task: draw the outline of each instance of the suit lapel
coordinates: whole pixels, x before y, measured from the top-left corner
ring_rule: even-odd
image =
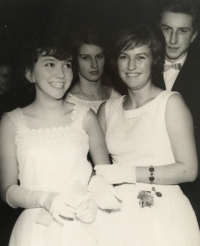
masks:
[[[174,91],[182,92],[182,90],[186,89],[188,82],[189,84],[189,78],[190,80],[189,76],[188,71],[192,71],[193,70],[189,68],[191,67],[188,59],[186,59],[186,60],[178,75],[174,84],[172,88],[173,92]],[[190,74],[191,76],[191,73]]]

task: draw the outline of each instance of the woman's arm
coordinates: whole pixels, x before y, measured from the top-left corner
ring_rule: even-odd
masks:
[[[193,123],[191,115],[181,96],[177,94],[173,94],[169,99],[167,104],[165,118],[167,130],[175,160],[177,162],[166,165],[158,166],[154,167],[154,183],[163,185],[176,184],[187,182],[191,182],[195,180],[197,176],[198,166],[196,150],[194,135]],[[128,176],[128,182],[134,183],[134,173],[135,171],[136,181],[140,183],[150,183],[149,179],[150,175],[149,166],[140,167],[136,167],[124,166],[123,172],[121,167],[118,165],[113,165],[108,167],[104,166],[98,166],[95,168],[97,174],[101,174],[110,181],[112,181],[114,175],[116,180],[121,182],[119,183],[127,182],[127,178]],[[121,172],[124,176],[122,178]],[[104,126],[104,119],[103,121],[102,121]],[[132,173],[130,169],[130,168],[132,168]],[[152,167],[154,164],[152,162]]]
[[[8,115],[6,115],[2,118],[0,126],[0,178],[1,196],[4,201],[6,201],[6,194],[9,187],[13,185],[17,185],[18,181],[18,166],[16,154],[16,148],[15,141],[16,129],[13,122],[11,120]]]
[[[105,101],[104,103],[102,103],[98,111],[97,116],[101,126],[104,133],[105,135],[106,131],[106,115],[105,111],[106,103]]]
[[[84,120],[83,125],[84,130],[86,131],[89,136],[89,142],[90,152],[94,165],[98,166],[98,164],[103,164],[103,166],[111,166],[105,164],[110,164],[110,162],[107,148],[103,132],[99,122],[95,114],[91,109],[87,114]],[[121,208],[121,204],[119,200],[121,200],[121,198],[117,192],[115,190],[103,177],[99,175],[96,175],[91,178],[88,189],[92,194],[93,198],[99,207],[103,209],[119,209]]]
[[[166,125],[172,149],[174,156],[176,162],[168,165],[155,167],[154,175],[155,177],[154,184],[161,184],[165,185],[170,184],[177,184],[187,182],[192,182],[196,179],[198,170],[198,165],[194,135],[194,131],[192,117],[190,112],[185,103],[180,95],[174,93],[169,99],[167,105],[165,118],[166,120]],[[136,174],[137,182],[149,183],[149,167],[136,167]]]
[[[15,137],[16,133],[16,129],[8,114],[2,118],[0,126],[0,176],[1,196],[3,200],[13,207],[32,208],[43,207],[52,214],[55,219],[63,225],[64,221],[60,216],[61,215],[65,217],[73,218],[75,217],[76,205],[69,198],[62,196],[58,193],[41,191],[34,191],[23,188],[18,185],[18,165],[16,153]]]
[[[87,114],[84,120],[83,125],[84,130],[86,131],[89,137],[89,144],[90,152],[93,162],[95,165],[100,164],[109,164],[110,162],[107,148],[105,140],[105,137],[100,124],[95,114],[91,109]]]

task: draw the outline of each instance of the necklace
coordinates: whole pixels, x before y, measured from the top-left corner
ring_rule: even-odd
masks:
[[[94,103],[95,102],[91,100],[84,92],[80,87],[78,83],[77,84],[77,85],[80,91],[88,100],[89,101],[90,101],[95,108],[97,113],[98,110],[98,106]],[[102,89],[102,95],[100,96],[102,96],[101,100],[96,100],[99,101],[103,101],[103,94],[104,96],[103,91]]]

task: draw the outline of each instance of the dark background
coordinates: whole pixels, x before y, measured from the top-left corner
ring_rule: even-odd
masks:
[[[143,20],[154,22],[157,22],[159,18],[159,11],[162,1],[160,0],[70,0],[0,0],[0,60],[8,64],[12,67],[15,67],[17,59],[19,55],[18,51],[22,41],[31,35],[41,26],[45,29],[52,29],[56,32],[70,33],[81,28],[89,26],[97,27],[104,33],[104,37],[107,41],[109,43],[116,31],[130,25],[136,21]],[[7,246],[12,227],[13,227],[14,223],[21,211],[20,209],[12,209],[1,202],[0,207],[0,246]],[[200,61],[200,35],[199,35],[192,46],[191,51],[196,58]],[[187,0],[193,3],[198,11],[200,13],[200,0]],[[19,79],[16,74],[13,83],[17,82]]]
[[[52,28],[60,32],[64,31],[66,32],[76,30],[86,26],[96,26],[103,32],[105,37],[109,41],[117,30],[130,25],[135,21],[144,20],[156,22],[159,17],[159,11],[162,1],[163,0],[70,0],[0,0],[0,46],[6,54],[6,59],[13,59],[13,55],[23,39],[33,34],[38,27],[42,25],[45,29]],[[200,0],[185,0],[193,3],[196,9],[200,10]],[[200,34],[195,43],[199,45],[200,41]],[[194,48],[199,53],[199,49]]]

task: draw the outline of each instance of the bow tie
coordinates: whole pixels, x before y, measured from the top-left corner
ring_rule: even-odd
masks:
[[[181,68],[181,63],[175,63],[173,64],[168,64],[164,65],[164,72],[170,69],[171,68],[175,69],[176,70],[180,70]]]

